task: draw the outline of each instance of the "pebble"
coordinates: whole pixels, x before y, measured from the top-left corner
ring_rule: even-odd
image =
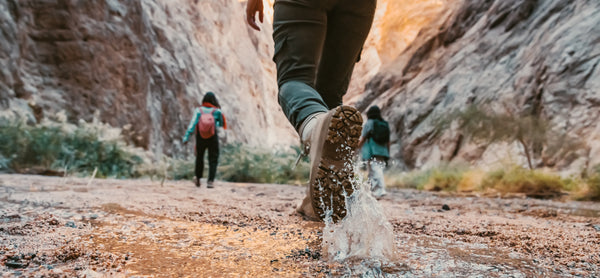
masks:
[[[71,221],[69,221],[64,225],[67,227],[76,228],[76,226],[75,222]]]
[[[446,204],[445,203],[442,207],[442,210],[449,211],[450,209],[450,207]]]

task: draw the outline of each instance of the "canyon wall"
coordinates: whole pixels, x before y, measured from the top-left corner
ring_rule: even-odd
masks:
[[[179,142],[186,128],[192,112],[208,90],[216,93],[228,121],[227,140],[263,146],[296,144],[297,138],[278,106],[276,96],[275,68],[271,60],[272,51],[271,27],[267,23],[261,32],[250,31],[244,20],[245,4],[235,0],[103,0],[94,1],[78,0],[0,0],[0,113],[4,120],[13,117],[28,118],[30,123],[51,117],[64,110],[69,121],[92,120],[94,114],[102,121],[116,127],[123,127],[128,141],[157,153],[175,154],[186,152]]]
[[[581,171],[600,163],[600,127],[597,123],[600,116],[600,46],[600,2],[593,0],[568,1],[556,0],[466,0],[454,2],[447,6],[438,18],[422,29],[412,44],[390,63],[384,67],[367,83],[365,90],[355,102],[362,111],[374,104],[380,105],[393,127],[393,154],[410,168],[428,167],[449,161],[464,161],[487,166],[511,157],[514,163],[523,163],[523,151],[518,144],[505,143],[491,144],[478,144],[466,137],[455,127],[442,131],[436,128],[436,120],[454,111],[473,105],[499,113],[511,113],[518,116],[533,116],[549,120],[553,129],[585,143],[575,154],[557,158],[544,146],[535,151],[534,160],[535,167],[552,167],[560,170]]]
[[[63,110],[70,122],[95,118],[123,129],[127,141],[155,152],[177,155],[190,151],[179,143],[193,110],[207,91],[216,92],[228,121],[227,141],[267,147],[297,144],[297,137],[277,105],[275,67],[271,60],[273,48],[271,34],[272,0],[265,1],[266,14],[262,32],[251,31],[244,21],[245,2],[236,0],[4,0],[0,5],[0,119],[23,118],[34,124]],[[517,163],[524,163],[520,145],[508,142],[488,145],[474,142],[455,127],[438,131],[434,120],[474,104],[501,113],[538,117],[548,120],[554,129],[583,141],[585,146],[566,158],[557,158],[542,147],[535,151],[535,166],[581,170],[600,163],[600,127],[596,122],[600,114],[600,68],[600,2],[593,0],[568,1],[564,0],[379,0],[374,25],[355,70],[346,101],[364,111],[372,104],[380,105],[392,126],[392,155],[409,168],[426,168],[450,161],[459,161],[488,166],[509,157]]]

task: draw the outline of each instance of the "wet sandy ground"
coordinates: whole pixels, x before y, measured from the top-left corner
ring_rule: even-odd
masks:
[[[529,277],[600,276],[600,203],[536,200],[516,196],[512,198],[497,198],[440,194],[410,190],[393,190],[380,201],[393,228],[398,257],[395,261],[379,266],[366,265],[363,261],[329,262],[320,246],[323,224],[304,220],[293,211],[305,192],[303,187],[285,185],[217,183],[215,189],[197,188],[190,182],[174,181],[128,180],[66,178],[14,175],[0,175],[0,272],[3,276],[62,277],[173,277],[361,277],[466,277]]]

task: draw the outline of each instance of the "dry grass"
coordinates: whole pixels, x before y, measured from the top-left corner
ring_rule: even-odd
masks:
[[[482,189],[493,189],[501,193],[524,193],[526,196],[536,198],[553,198],[562,195],[562,191],[569,185],[560,176],[536,170],[528,170],[521,167],[513,167],[506,170],[500,170],[489,173],[483,181],[481,185]]]
[[[387,172],[385,177],[388,187],[399,188],[411,188],[423,190],[438,191],[453,191],[457,190],[459,184],[466,170],[466,168],[462,166],[450,165],[444,165],[439,167],[430,169],[407,172],[403,172],[399,170],[391,170]]]
[[[583,200],[600,201],[600,165],[596,165],[595,170],[583,183],[583,185],[577,193],[576,195],[576,199]]]
[[[600,200],[600,173],[586,180],[578,179],[564,179],[557,175],[539,170],[529,170],[518,166],[487,172],[480,169],[445,165],[437,168],[410,172],[388,171],[385,176],[388,187],[397,188],[411,188],[430,191],[463,192],[493,192],[508,195],[515,193],[522,194],[534,198],[555,198],[571,193],[574,199]]]
[[[475,170],[470,170],[464,173],[460,181],[457,186],[457,192],[472,192],[481,190],[481,184],[485,177],[486,177],[486,173],[482,170],[474,169]]]
[[[424,186],[424,189],[430,191],[457,191],[458,185],[462,179],[464,172],[453,169],[436,169],[432,171],[432,172],[427,182]]]
[[[586,184],[586,191],[585,191],[583,199],[595,201],[600,201],[600,176],[596,175],[588,180]]]

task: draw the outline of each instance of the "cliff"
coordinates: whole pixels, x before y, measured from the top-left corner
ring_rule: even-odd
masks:
[[[0,3],[0,119],[23,117],[33,124],[64,110],[69,121],[90,120],[96,115],[101,121],[123,129],[128,141],[157,153],[177,155],[190,151],[178,143],[195,108],[206,91],[216,92],[230,127],[227,140],[264,146],[297,144],[297,137],[277,105],[275,67],[271,60],[272,50],[271,28],[268,19],[272,17],[271,0],[266,1],[266,21],[261,32],[251,31],[244,22],[244,2],[233,0],[108,0],[88,1],[66,0],[7,0]],[[600,61],[600,2],[593,0],[570,1],[554,0],[380,0],[373,28],[354,72],[353,79],[345,101],[365,110],[372,104],[382,106],[385,116],[392,124],[394,157],[411,168],[429,167],[449,161],[461,161],[482,165],[491,165],[508,157],[524,164],[521,146],[510,143],[484,144],[475,142],[454,126],[446,130],[439,130],[434,123],[436,119],[474,104],[494,112],[536,117],[549,121],[553,129],[584,142],[584,147],[565,157],[554,156],[548,148],[543,146],[534,150],[535,167],[580,170],[600,163],[600,127],[595,123],[600,115],[600,70],[597,65]]]
[[[436,129],[435,120],[456,110],[460,110],[473,104],[495,112],[538,117],[549,121],[553,129],[583,141],[586,145],[572,155],[555,159],[545,145],[535,151],[535,166],[579,171],[600,163],[600,127],[597,123],[600,113],[600,46],[600,2],[592,0],[570,1],[540,0],[465,0],[449,2],[439,16],[423,29],[409,47],[375,75],[368,83],[357,101],[358,108],[364,110],[373,104],[380,105],[393,127],[393,154],[410,168],[427,167],[448,161],[465,161],[487,166],[511,156],[518,163],[522,163],[522,150],[518,144],[478,144],[465,137],[457,127],[442,131]]]
[[[124,127],[127,138],[134,144],[151,150],[155,153],[177,154],[183,151],[179,141],[189,121],[194,107],[198,106],[204,93],[211,90],[217,94],[229,123],[228,140],[257,145],[288,145],[296,142],[294,132],[279,109],[276,96],[275,67],[271,61],[272,49],[271,28],[267,25],[262,32],[249,31],[244,22],[244,4],[236,0],[109,0],[87,1],[65,0],[8,0],[0,2],[0,99],[2,119],[24,117],[33,122],[52,116],[63,109],[70,121],[91,120],[95,112],[100,120],[116,127]]]

